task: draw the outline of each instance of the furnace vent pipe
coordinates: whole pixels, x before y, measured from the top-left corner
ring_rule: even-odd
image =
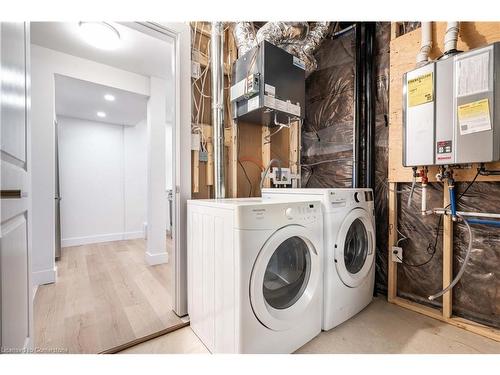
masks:
[[[425,65],[429,62],[429,54],[432,48],[432,22],[421,22],[421,47],[417,56],[416,66],[419,67]]]
[[[445,55],[456,52],[457,50],[457,45],[459,30],[459,22],[448,22],[446,30],[444,43],[445,43],[444,49],[444,53]]]
[[[225,198],[225,182],[224,159],[224,68],[223,45],[223,22],[212,22],[211,29],[211,87],[213,142],[214,147],[215,193],[215,198],[220,199]]]

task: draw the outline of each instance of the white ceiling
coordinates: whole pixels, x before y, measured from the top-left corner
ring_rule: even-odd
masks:
[[[119,23],[108,22],[120,32],[121,42],[120,47],[114,50],[101,50],[86,43],[81,37],[78,22],[31,22],[31,42],[35,44],[69,54],[101,63],[132,72],[144,75],[165,78],[172,67],[172,56],[173,46],[171,42],[159,39],[138,31]]]
[[[143,95],[138,94],[90,82],[59,75],[56,75],[55,82],[55,100],[56,114],[60,116],[65,116],[88,120],[121,125],[135,126],[138,123],[146,118],[147,104],[148,97]],[[110,94],[115,96],[115,101],[109,102],[104,99],[104,94]],[[101,118],[96,115],[98,111],[106,112],[106,118]]]

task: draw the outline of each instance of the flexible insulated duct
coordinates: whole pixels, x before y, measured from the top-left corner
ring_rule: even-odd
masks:
[[[237,22],[234,26],[233,33],[234,37],[238,50],[238,56],[241,56],[257,45],[255,29],[252,22]]]
[[[311,28],[308,22],[268,22],[261,27],[256,34],[252,22],[236,22],[233,33],[238,49],[238,56],[241,56],[259,43],[265,40],[283,49],[302,60],[305,64],[306,77],[317,68],[317,63],[314,57],[314,53],[317,49],[327,34],[331,22],[315,22]]]

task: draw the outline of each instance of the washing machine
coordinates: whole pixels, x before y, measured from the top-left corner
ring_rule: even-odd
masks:
[[[375,233],[374,202],[372,189],[355,188],[351,189],[281,188],[263,189],[262,194],[263,199],[300,201],[307,200],[321,200],[324,217],[324,307],[322,329],[329,330],[347,320],[362,310],[372,301],[374,288],[375,268]]]
[[[311,200],[296,202],[251,199],[188,200],[188,310],[191,328],[212,353],[291,353],[309,341],[321,332],[323,288],[323,222],[320,202]]]

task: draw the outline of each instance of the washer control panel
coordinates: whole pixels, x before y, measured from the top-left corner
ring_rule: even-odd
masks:
[[[315,201],[293,202],[268,201],[266,204],[247,206],[241,206],[238,211],[236,223],[238,228],[253,229],[261,229],[273,227],[278,227],[288,225],[292,223],[296,224],[305,225],[322,219],[321,203]]]

